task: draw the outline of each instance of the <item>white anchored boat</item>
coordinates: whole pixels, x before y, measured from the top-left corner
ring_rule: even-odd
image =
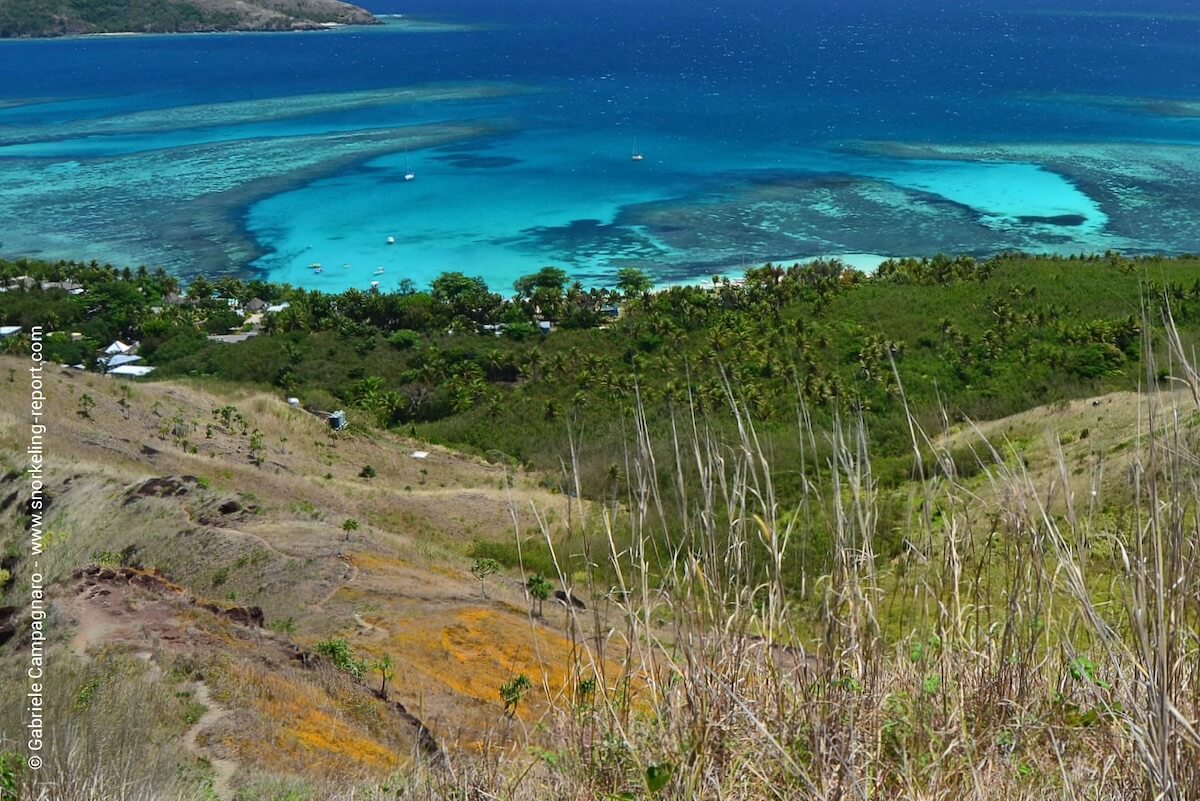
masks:
[[[386,240],[386,244],[389,245],[394,245],[396,241],[394,236],[388,236]]]

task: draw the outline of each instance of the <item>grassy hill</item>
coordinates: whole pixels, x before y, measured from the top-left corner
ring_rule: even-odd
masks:
[[[98,33],[154,33],[219,31],[294,30],[316,29],[329,24],[374,24],[378,21],[368,11],[339,0],[5,0],[0,6],[0,37],[44,37]]]
[[[47,338],[52,362],[88,362],[110,337],[137,339],[160,379],[132,383],[55,366],[47,385],[53,420],[48,553],[56,676],[63,798],[117,797],[114,753],[138,767],[125,798],[309,799],[326,798],[690,799],[695,798],[1183,798],[1200,782],[1197,531],[1200,382],[1191,352],[1200,319],[1200,261],[1091,257],[893,262],[873,278],[831,264],[753,271],[743,284],[620,293],[621,319],[603,315],[614,293],[583,293],[544,273],[504,300],[462,275],[442,278],[431,290],[325,296],[251,282],[194,283],[183,301],[169,276],[86,265],[5,264],[2,277],[35,276],[0,295],[0,322],[79,333]],[[18,768],[23,611],[29,585],[24,358],[30,341],[14,335],[0,369],[0,514],[8,643],[0,645],[0,775],[27,786],[36,777]],[[250,298],[291,303],[244,344],[213,342],[205,335],[245,324],[227,309]],[[283,399],[293,393],[319,408],[346,406],[352,427],[341,434]],[[584,604],[538,602],[533,572]],[[156,710],[149,737],[133,737],[146,706]],[[69,279],[85,285],[80,296],[36,281]],[[539,317],[558,324],[550,335],[536,333]]]
[[[159,675],[170,678],[157,731],[173,744],[173,758],[203,776],[196,758],[237,764],[238,783],[298,777],[317,785],[349,776],[386,776],[423,754],[419,735],[451,749],[480,748],[494,729],[507,727],[497,689],[516,674],[537,679],[519,713],[523,719],[539,713],[564,686],[571,661],[563,611],[551,605],[544,619],[531,620],[518,573],[504,572],[489,579],[486,600],[469,569],[478,543],[512,543],[512,526],[538,531],[533,508],[556,534],[567,516],[564,496],[547,493],[530,477],[419,443],[387,436],[331,435],[323,421],[253,390],[211,393],[182,383],[134,387],[56,372],[46,385],[62,415],[51,439],[54,465],[47,478],[49,542],[41,570],[58,591],[55,644],[63,650],[55,677],[69,700],[94,683],[95,716],[120,717],[112,693],[133,693]],[[20,383],[0,384],[0,495],[6,498],[1,534],[9,575],[28,576],[23,515],[14,515],[30,495],[20,476]],[[382,677],[368,666],[358,681],[321,661],[322,643],[347,642],[353,659],[369,666],[388,655],[395,665],[386,700],[372,694]],[[197,692],[208,698],[202,706],[226,711],[190,755],[182,739],[201,705]],[[104,735],[99,717],[81,736],[96,737],[96,756],[132,746]],[[164,782],[159,758],[144,767],[153,782]],[[243,624],[249,609],[262,609],[264,627]],[[1,658],[6,675],[19,661],[11,651]],[[95,402],[84,416],[76,408],[85,394]],[[12,358],[0,360],[0,371],[24,366]],[[422,460],[409,456],[416,447],[432,451]],[[77,575],[87,565],[99,565],[101,573]],[[417,728],[394,705],[424,722]],[[296,661],[305,652],[313,666]]]

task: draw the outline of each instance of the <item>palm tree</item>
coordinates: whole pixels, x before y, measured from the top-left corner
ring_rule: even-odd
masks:
[[[527,580],[526,587],[530,596],[536,604],[536,611],[533,613],[538,617],[543,617],[543,604],[550,596],[552,586],[549,581],[538,573],[535,573]]]
[[[387,700],[387,683],[395,677],[395,667],[393,658],[390,655],[386,654],[378,660],[373,665],[375,671],[379,673],[381,678],[381,686],[378,695],[381,699]]]

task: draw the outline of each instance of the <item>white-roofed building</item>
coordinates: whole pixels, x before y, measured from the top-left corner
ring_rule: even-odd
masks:
[[[141,356],[129,354],[119,354],[110,357],[106,360],[103,360],[110,370],[114,368],[138,362],[142,360]]]
[[[146,365],[122,365],[108,371],[108,375],[123,377],[142,377],[151,373],[156,368]]]

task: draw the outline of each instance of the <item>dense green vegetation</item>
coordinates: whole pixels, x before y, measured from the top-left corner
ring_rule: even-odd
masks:
[[[483,597],[487,579],[520,553],[532,618],[541,616],[562,559],[605,636],[579,636],[575,685],[535,727],[506,727],[504,737],[523,737],[512,761],[458,758],[459,772],[417,769],[371,793],[411,799],[462,795],[514,798],[868,798],[1184,798],[1199,785],[1196,518],[1198,494],[1195,414],[1164,393],[1145,393],[1136,420],[1106,416],[1104,426],[1128,428],[1102,455],[1120,478],[1103,482],[1101,460],[1084,476],[1083,448],[1057,461],[1062,478],[1043,482],[1027,441],[988,465],[990,481],[966,475],[975,465],[969,453],[940,463],[948,480],[915,482],[909,419],[933,432],[962,417],[995,417],[1063,399],[1155,383],[1144,356],[1164,352],[1156,331],[1178,332],[1183,343],[1155,363],[1192,376],[1188,344],[1200,331],[1200,259],[1131,259],[1110,255],[1080,259],[1019,256],[893,261],[869,277],[832,262],[751,271],[745,282],[648,292],[643,275],[627,272],[618,291],[585,291],[551,268],[524,278],[507,299],[460,273],[443,275],[431,288],[328,296],[259,283],[195,281],[182,302],[169,275],[80,264],[0,263],[0,324],[54,328],[46,353],[58,361],[90,360],[110,337],[137,341],[160,375],[248,384],[351,410],[352,437],[382,425],[533,465],[573,483],[572,442],[579,447],[579,484],[599,499],[573,526],[547,521],[531,537],[473,545],[472,574]],[[229,308],[253,298],[291,305],[263,320],[264,334],[238,345],[206,338],[240,323]],[[357,657],[345,639],[332,637],[313,646],[335,666],[362,681],[377,672],[384,697],[394,665]],[[497,686],[505,727],[535,703],[537,681],[520,672]],[[1071,507],[1071,473],[1092,490],[1088,511]],[[82,295],[39,285],[39,281],[81,282]],[[1060,436],[1088,437],[1078,418]],[[115,786],[106,758],[94,774]],[[21,353],[28,343],[11,336],[3,347]]]
[[[743,283],[716,278],[709,284],[650,293],[644,274],[625,270],[617,290],[584,289],[550,267],[517,281],[512,298],[491,292],[481,279],[448,272],[422,292],[407,283],[394,292],[349,290],[337,296],[233,279],[193,281],[187,301],[171,305],[162,300],[180,287],[165,273],[119,271],[98,265],[22,263],[0,264],[2,276],[77,281],[87,287],[83,295],[37,289],[0,294],[0,324],[43,324],[56,331],[46,352],[61,363],[87,362],[111,339],[141,340],[141,353],[162,377],[193,376],[268,387],[319,409],[348,408],[353,425],[379,425],[561,475],[565,491],[578,484],[594,496],[626,498],[631,486],[626,448],[640,419],[653,436],[692,426],[692,409],[701,428],[732,431],[731,400],[746,411],[776,465],[775,490],[786,505],[799,498],[799,466],[820,470],[830,453],[827,438],[803,433],[829,430],[834,419],[862,415],[869,432],[876,480],[884,489],[912,478],[915,463],[906,409],[931,433],[959,419],[992,419],[1055,401],[1140,385],[1143,311],[1155,318],[1167,303],[1185,334],[1200,325],[1200,259],[1131,259],[1112,254],[1087,258],[1004,256],[984,261],[962,258],[890,261],[871,277],[833,261],[750,270]],[[263,321],[264,334],[241,344],[214,343],[205,336],[241,322],[228,305],[253,299],[291,304]],[[974,458],[963,456],[958,471],[972,470]],[[537,325],[545,320],[557,328],[544,335]],[[670,458],[659,469],[674,471]]]

